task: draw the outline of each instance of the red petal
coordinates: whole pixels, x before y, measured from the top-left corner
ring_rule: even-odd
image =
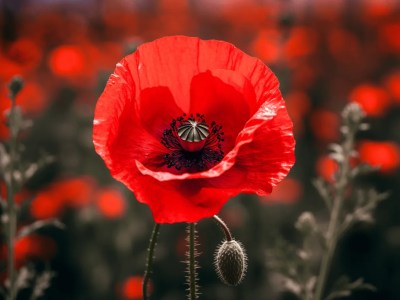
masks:
[[[165,87],[154,87],[145,89],[141,92],[140,99],[140,114],[142,121],[143,127],[145,128],[158,139],[160,139],[164,130],[169,127],[172,120],[182,115],[183,113],[182,111],[176,104],[169,89]]]
[[[252,141],[242,146],[237,154],[235,165],[228,171],[219,177],[210,179],[210,183],[221,188],[235,188],[243,192],[249,192],[264,195],[269,194],[274,186],[278,184],[288,173],[295,161],[294,150],[295,143],[292,130],[292,123],[283,105],[278,111],[275,117],[264,122],[260,128],[255,132]]]
[[[226,153],[234,147],[237,135],[243,128],[250,116],[250,106],[254,107],[256,102],[255,97],[254,90],[251,84],[244,76],[239,73],[228,70],[213,70],[212,72],[208,71],[197,75],[193,78],[191,86],[191,94],[190,113],[196,114],[197,113],[204,114],[206,120],[208,124],[214,121],[219,125],[221,125],[224,136],[223,150]]]
[[[149,176],[144,176],[140,174],[136,174],[128,186],[133,190],[138,201],[149,205],[156,223],[162,223],[191,222],[196,222],[204,218],[211,217],[219,212],[227,200],[235,194],[227,189],[216,189],[207,185],[207,183],[201,179],[180,181],[170,181],[160,182]]]
[[[258,102],[260,105],[263,101],[262,97],[268,97],[268,91],[272,91],[278,88],[279,84],[276,78],[270,69],[265,66],[260,60],[249,56],[229,43],[213,40],[199,40],[201,39],[182,36],[172,36],[158,39],[150,43],[146,43],[140,46],[136,52],[126,57],[133,80],[137,84],[136,97],[139,97],[140,91],[146,88],[161,86],[169,88],[177,105],[185,112],[189,112],[190,100],[190,86],[192,78],[199,73],[217,69],[233,70],[240,73],[250,81],[253,86],[258,97]]]
[[[118,63],[114,72],[110,77],[108,81],[105,89],[98,101],[96,105],[95,114],[93,124],[93,140],[96,151],[105,161],[108,166],[111,164],[109,149],[109,145],[113,143],[117,135],[120,128],[119,123],[119,119],[124,111],[131,103],[135,89],[135,85],[130,76],[127,67],[126,61],[122,60],[120,63]],[[132,114],[137,113],[134,110]]]
[[[96,106],[93,133],[94,144],[96,151],[104,160],[106,164],[115,178],[124,182],[131,179],[132,173],[136,171],[135,161],[139,160],[153,166],[158,163],[155,159],[158,153],[162,153],[165,150],[158,139],[157,139],[142,127],[141,121],[138,111],[138,105],[133,96],[135,88],[135,86],[126,63],[124,60],[117,65],[115,72],[111,76],[103,93],[99,99]]]

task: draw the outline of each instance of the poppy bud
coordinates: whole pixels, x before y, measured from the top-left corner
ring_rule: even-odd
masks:
[[[18,76],[14,76],[11,80],[9,84],[9,90],[12,96],[13,97],[14,97],[22,90],[23,86],[23,81],[22,77]]]
[[[342,117],[344,120],[345,125],[352,126],[360,124],[362,120],[365,116],[365,113],[359,104],[354,102],[349,103],[344,109],[342,113]]]
[[[301,232],[305,234],[308,234],[316,231],[317,225],[314,215],[310,212],[306,211],[308,212],[303,212],[298,219],[295,225],[296,228]]]
[[[215,259],[215,265],[217,273],[220,279],[226,284],[235,286],[239,284],[242,280],[246,271],[247,267],[247,257],[244,249],[242,245],[238,242],[234,240],[224,241],[218,248],[216,252]]]

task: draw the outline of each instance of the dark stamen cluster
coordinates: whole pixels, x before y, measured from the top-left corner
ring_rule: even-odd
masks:
[[[186,113],[184,115],[172,120],[170,127],[164,130],[161,142],[169,151],[164,157],[165,163],[168,168],[174,167],[178,170],[184,169],[190,172],[195,172],[205,170],[210,168],[222,160],[224,155],[222,148],[223,137],[222,126],[218,125],[213,121],[209,127],[209,134],[205,140],[204,146],[198,151],[193,152],[185,150],[182,145],[182,141],[178,134],[178,130],[180,126],[189,120],[195,121],[199,123],[206,124],[204,115],[198,114],[194,117],[192,113],[188,119]]]

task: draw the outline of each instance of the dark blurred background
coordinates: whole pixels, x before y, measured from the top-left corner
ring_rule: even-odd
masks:
[[[199,235],[201,300],[242,300],[297,299],[294,295],[280,287],[278,277],[268,266],[269,253],[280,238],[294,244],[299,243],[299,235],[294,227],[297,217],[305,210],[312,210],[323,224],[327,217],[325,206],[310,182],[318,175],[330,181],[336,165],[327,155],[327,145],[339,139],[340,112],[348,101],[357,101],[367,113],[371,129],[359,136],[357,144],[360,160],[381,167],[381,171],[362,179],[364,184],[375,186],[380,191],[391,191],[390,197],[377,208],[375,224],[355,226],[340,242],[328,282],[328,288],[339,275],[346,274],[355,279],[361,277],[378,288],[378,293],[358,292],[346,299],[400,299],[400,176],[399,171],[400,113],[400,2],[395,0],[151,0],[0,0],[0,140],[5,141],[9,138],[4,115],[10,104],[7,95],[7,83],[15,73],[22,75],[26,85],[17,100],[27,117],[33,119],[34,126],[22,134],[26,161],[34,161],[44,156],[53,156],[56,160],[41,170],[18,195],[17,199],[21,204],[21,224],[58,216],[67,229],[47,228],[19,241],[16,246],[17,265],[29,263],[39,269],[50,267],[58,273],[42,299],[77,300],[141,299],[141,282],[145,264],[145,256],[153,222],[148,208],[136,202],[132,193],[111,178],[101,159],[94,152],[91,137],[93,112],[96,101],[116,63],[142,43],[164,36],[180,34],[210,39],[221,39],[232,43],[249,54],[260,58],[277,74],[293,122],[297,142],[296,153],[297,161],[289,176],[267,197],[261,199],[254,196],[242,195],[230,200],[220,214],[248,250],[249,264],[247,277],[241,285],[233,288],[221,285],[213,269],[213,252],[223,237],[212,220],[202,220],[198,225]],[[186,248],[184,224],[162,225],[152,284],[153,299],[170,300],[185,299],[184,261]],[[4,254],[0,271],[4,274]],[[20,299],[29,299],[22,292]]]

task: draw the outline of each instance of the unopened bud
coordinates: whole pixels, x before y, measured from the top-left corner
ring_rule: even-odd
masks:
[[[350,126],[359,125],[365,116],[365,113],[359,104],[354,102],[350,102],[343,110],[342,115],[345,124]]]
[[[295,225],[296,228],[303,233],[309,233],[315,231],[317,227],[316,221],[314,215],[310,212],[303,212],[298,219]]]
[[[23,87],[23,80],[21,76],[15,75],[11,80],[8,87],[11,94],[11,98],[15,97],[22,89]]]
[[[243,280],[247,267],[247,257],[244,249],[242,245],[238,242],[234,240],[224,241],[218,248],[216,252],[215,259],[215,265],[217,273],[219,277],[225,284],[234,286],[239,284]]]

